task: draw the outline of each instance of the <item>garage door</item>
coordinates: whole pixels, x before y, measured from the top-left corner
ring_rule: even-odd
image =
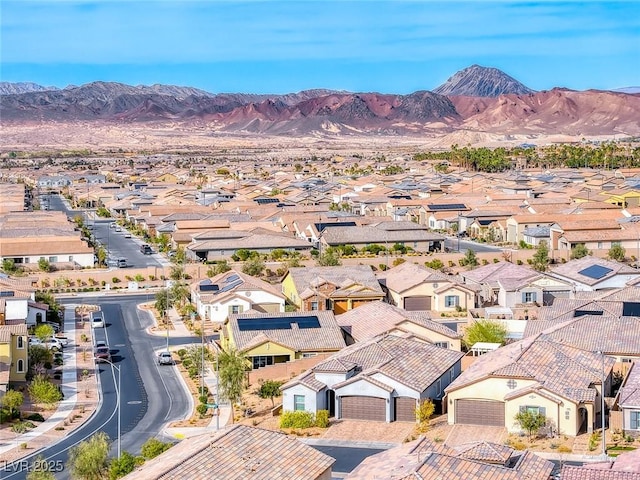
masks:
[[[404,309],[408,311],[431,310],[431,296],[415,296],[413,297],[404,297]]]
[[[415,412],[416,408],[416,400],[412,398],[408,397],[395,397],[394,401],[395,407],[395,420],[397,421],[416,422],[416,416]]]
[[[386,421],[386,402],[383,398],[360,396],[345,396],[341,398],[341,418],[348,419],[355,419],[381,421]]]
[[[505,426],[505,406],[503,402],[494,401],[472,400],[461,399],[456,401],[455,424],[469,424],[493,426]]]

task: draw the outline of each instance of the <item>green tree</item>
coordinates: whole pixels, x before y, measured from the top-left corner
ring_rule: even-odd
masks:
[[[247,358],[243,353],[234,349],[222,350],[219,355],[219,367],[218,365],[220,386],[222,397],[230,401],[232,405],[241,401],[242,396],[245,386],[245,375],[249,366]],[[219,403],[219,398],[215,400]]]
[[[295,251],[297,252],[292,252],[289,256],[286,262],[287,267],[290,268],[301,267],[302,265],[301,256],[300,252]]]
[[[173,304],[169,298],[169,289],[165,289],[155,294],[155,300],[154,307],[163,319],[166,314],[167,310],[173,306]]]
[[[531,441],[537,433],[546,423],[546,416],[539,412],[535,412],[528,410],[525,408],[520,411],[515,415],[515,419],[522,429],[528,432],[529,438]]]
[[[119,459],[117,458],[112,459],[109,465],[109,480],[116,480],[130,473],[135,469],[136,465],[136,457],[127,451],[122,451]]]
[[[582,242],[571,249],[571,259],[579,259],[584,257],[590,254],[590,252],[586,246]]]
[[[280,396],[281,392],[280,388],[284,382],[275,380],[266,380],[261,383],[260,387],[257,391],[258,397],[265,399],[270,399],[273,407],[274,405],[275,407],[274,398]]]
[[[18,269],[15,264],[15,261],[12,259],[4,259],[2,262],[2,270],[6,273],[15,273]]]
[[[613,244],[608,253],[608,258],[615,261],[622,262],[625,260],[626,250],[619,244]]]
[[[43,345],[31,345],[28,350],[29,366],[30,369],[34,369],[32,368],[39,365],[44,365],[53,362],[53,355],[52,351],[47,348]]]
[[[37,292],[35,296],[35,301],[41,303],[46,303],[49,307],[47,314],[47,321],[58,322],[60,318],[61,308],[60,304],[56,301],[54,297],[51,293],[43,292]]]
[[[155,438],[150,438],[144,442],[141,448],[141,455],[146,459],[152,459],[158,456],[172,447],[172,444],[167,442],[163,442]]]
[[[69,452],[69,458],[67,463],[67,467],[71,472],[72,477],[76,479],[87,480],[102,480],[106,478],[109,470],[109,454],[110,440],[108,436],[105,432],[98,432],[86,440],[71,448]]]
[[[462,266],[465,266],[469,268],[472,268],[479,265],[479,262],[475,251],[468,249],[465,254],[465,255],[461,260],[460,262]]]
[[[106,265],[107,256],[107,252],[105,248],[101,246],[97,248],[96,252],[96,256],[98,260],[98,265]]]
[[[208,277],[213,277],[219,274],[224,273],[231,270],[231,266],[229,264],[227,260],[222,260],[217,262],[208,269],[207,274]]]
[[[263,261],[258,257],[250,258],[244,262],[242,268],[242,272],[248,275],[255,276],[260,276],[265,269],[265,265]]]
[[[41,324],[36,326],[35,331],[35,336],[43,343],[45,343],[51,339],[55,333],[54,329],[51,325],[47,324]]]
[[[22,393],[18,391],[14,390],[8,390],[0,400],[1,407],[8,411],[8,415],[11,419],[22,405],[24,401],[24,397]]]
[[[62,399],[62,394],[56,385],[42,375],[36,375],[28,386],[28,391],[32,401],[39,404],[43,404],[46,409],[54,408],[58,402]]]
[[[55,476],[49,467],[47,460],[42,455],[38,455],[30,466],[31,468],[29,472],[26,476],[26,480],[55,480]]]
[[[51,266],[48,260],[44,258],[40,258],[38,262],[38,266],[41,271],[46,272],[50,272],[51,270]]]
[[[316,262],[318,266],[338,266],[342,264],[340,259],[339,254],[334,248],[328,247],[318,256]]]
[[[536,251],[532,257],[532,266],[534,270],[542,272],[546,271],[550,262],[549,254],[549,250],[546,241],[541,241],[538,246]]]
[[[425,262],[425,266],[434,270],[441,270],[445,267],[443,263],[440,259],[436,258],[431,261],[429,261]]]
[[[245,249],[238,249],[232,256],[232,258],[236,261],[243,261],[243,262],[249,259],[255,258],[259,256],[258,252],[256,251]]]
[[[471,323],[467,325],[464,331],[463,342],[467,348],[471,348],[475,343],[482,342],[505,344],[507,335],[507,331],[504,325],[500,322],[487,319],[483,319]]]

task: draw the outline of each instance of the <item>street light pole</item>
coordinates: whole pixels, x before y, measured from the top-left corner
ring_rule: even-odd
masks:
[[[121,457],[121,368],[115,365],[112,361],[105,359],[100,359],[108,363],[116,369],[118,374],[118,379],[116,393],[117,391],[117,455],[118,461]]]

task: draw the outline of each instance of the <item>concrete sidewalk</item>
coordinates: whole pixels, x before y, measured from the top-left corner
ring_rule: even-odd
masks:
[[[78,391],[77,380],[75,342],[76,326],[75,309],[75,305],[68,305],[64,312],[64,331],[68,338],[74,339],[73,346],[67,346],[67,352],[63,352],[62,380],[61,387],[64,398],[59,404],[55,412],[43,422],[33,429],[17,436],[14,441],[0,445],[0,454],[6,453],[24,443],[28,444],[36,438],[48,432],[63,423],[70,415],[74,409],[78,400]],[[74,352],[68,352],[72,347]]]
[[[181,439],[224,428],[233,421],[233,414],[231,405],[227,403],[218,403],[217,415],[214,415],[209,425],[205,427],[167,427],[164,431],[165,435],[177,439]],[[192,337],[194,341],[187,344],[172,346],[171,350],[176,351],[181,348],[185,348],[198,343],[200,337],[196,336],[188,329],[175,309],[174,307],[168,310],[168,316],[173,326],[173,330],[147,330],[148,334],[160,337],[164,337],[168,335],[170,337],[185,338]],[[204,379],[204,381],[210,392],[216,397],[218,392],[217,385],[217,377],[215,371],[207,369]],[[180,377],[185,391],[188,391],[188,386],[180,374]]]

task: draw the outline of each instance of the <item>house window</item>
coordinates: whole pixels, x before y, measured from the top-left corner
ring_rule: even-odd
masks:
[[[442,394],[442,390],[441,381],[439,378],[436,382],[436,392],[437,396],[440,396]]]
[[[20,349],[24,349],[24,339],[22,336],[18,336],[17,339],[17,348]]]
[[[330,299],[326,299],[325,302],[325,309],[328,310],[333,310],[333,300]]]
[[[242,305],[232,305],[230,306],[229,307],[229,313],[232,314],[238,314],[242,313]]]
[[[522,295],[522,302],[525,303],[533,303],[537,301],[537,292],[523,292]]]
[[[294,395],[294,410],[297,411],[305,411],[305,396],[303,395]]]
[[[598,242],[597,244],[597,248],[600,249],[604,248],[603,247],[603,242]]]
[[[444,341],[446,342],[434,342],[434,345],[438,347],[444,348],[448,348],[448,342]]]
[[[56,256],[50,256],[48,259],[49,262],[52,263],[57,263],[58,261],[58,257]]]
[[[526,412],[536,414],[540,414],[544,416],[546,416],[546,408],[544,407],[532,406],[520,406],[519,409],[520,412]]]
[[[24,368],[24,360],[22,359],[18,359],[17,364],[17,370],[16,368],[17,373],[24,373],[25,369]]]
[[[302,353],[302,358],[311,358],[317,356],[317,353]]]
[[[69,257],[68,255],[68,260],[69,262],[73,262],[73,257],[71,254]]]
[[[630,429],[633,430],[640,430],[640,411],[631,411],[630,414]]]
[[[315,311],[313,310],[318,310],[318,303],[317,301],[314,301],[310,302],[310,310]]]
[[[570,411],[571,410],[567,409],[565,411],[565,419],[568,420],[570,419]]]
[[[451,295],[449,296],[445,296],[445,307],[455,307],[459,305],[459,296],[455,295]]]
[[[512,390],[516,388],[517,387],[517,383],[515,380],[511,379],[509,379],[506,384],[508,388]]]
[[[257,369],[263,367],[274,364],[273,363],[273,356],[254,356],[256,357],[252,357],[252,365],[253,369]]]
[[[455,369],[453,366],[449,371],[450,382],[452,382],[454,380],[455,376]]]
[[[434,283],[433,285],[433,289],[435,290],[439,288],[439,284],[438,283]]]

